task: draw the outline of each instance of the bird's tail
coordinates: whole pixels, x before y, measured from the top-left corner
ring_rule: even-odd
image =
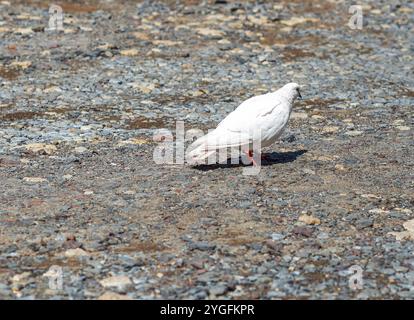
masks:
[[[187,163],[192,164],[201,164],[206,162],[204,160],[217,153],[217,149],[215,145],[211,143],[213,138],[214,140],[216,135],[212,132],[198,139],[189,147],[189,151],[186,156]]]
[[[209,165],[211,162],[217,163],[217,161],[220,163],[227,161],[228,157],[227,150],[236,148],[236,150],[249,148],[249,137],[241,134],[232,134],[229,132],[223,133],[216,130],[198,139],[189,147],[189,151],[186,155],[187,164],[201,164],[205,163],[205,159],[209,159]],[[234,155],[232,152],[230,158]]]
[[[193,150],[189,153],[187,155],[187,162],[190,164],[201,164],[205,162],[205,158],[206,159],[216,153],[216,150],[206,150],[203,145]]]
[[[187,154],[186,157],[187,163],[192,164],[199,164],[204,163],[207,158],[215,154],[217,150],[211,149],[210,150],[206,141],[202,141],[200,142],[196,141],[191,147],[190,145],[190,150]]]

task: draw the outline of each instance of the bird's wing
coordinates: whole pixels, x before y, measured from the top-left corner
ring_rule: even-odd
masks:
[[[220,123],[217,128],[218,129],[239,133],[251,132],[256,129],[260,128],[262,122],[268,121],[267,117],[282,103],[281,99],[273,94],[264,94],[266,95],[257,96],[249,99],[244,102],[224,119]]]

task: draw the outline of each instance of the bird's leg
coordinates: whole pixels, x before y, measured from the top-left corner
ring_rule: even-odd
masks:
[[[255,160],[254,159],[253,154],[253,150],[244,150],[245,155],[246,154],[249,161],[249,163],[253,163],[253,166],[257,166],[257,164]]]
[[[249,160],[251,160],[253,164],[253,166],[257,166],[257,164],[254,158],[253,154],[253,150],[249,150]]]

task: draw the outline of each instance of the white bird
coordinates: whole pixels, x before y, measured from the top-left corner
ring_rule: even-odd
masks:
[[[245,101],[218,124],[217,128],[196,140],[189,148],[186,158],[188,163],[193,164],[199,164],[205,162],[206,158],[216,157],[216,154],[224,149],[233,148],[240,148],[254,164],[253,153],[260,152],[261,148],[271,145],[279,138],[287,124],[291,113],[293,104],[296,98],[301,97],[298,84],[294,83],[288,83],[277,91],[253,97]],[[256,145],[259,145],[258,150],[254,150]]]

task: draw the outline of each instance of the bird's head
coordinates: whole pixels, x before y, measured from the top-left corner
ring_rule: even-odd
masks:
[[[282,88],[292,100],[294,100],[299,97],[301,100],[302,98],[302,97],[300,93],[300,88],[298,84],[293,82],[287,84]]]

